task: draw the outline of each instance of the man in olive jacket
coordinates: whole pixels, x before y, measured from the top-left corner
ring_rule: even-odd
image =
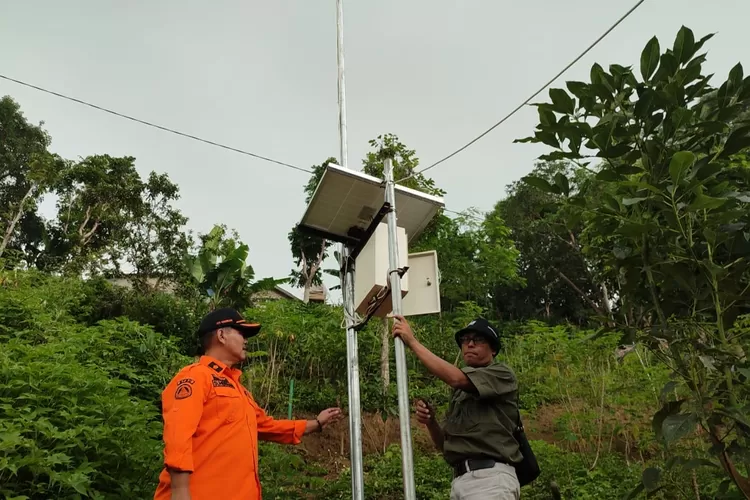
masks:
[[[519,419],[517,378],[509,367],[501,363],[492,363],[500,348],[499,337],[495,328],[479,317],[454,335],[467,367],[460,369],[432,353],[416,339],[407,321],[401,316],[397,316],[392,335],[400,337],[429,371],[454,389],[444,425],[440,426],[430,405],[418,400],[416,407],[417,419],[426,426],[435,445],[453,469],[451,500],[491,500],[520,499],[520,487],[513,464],[521,461],[522,457],[513,433]]]

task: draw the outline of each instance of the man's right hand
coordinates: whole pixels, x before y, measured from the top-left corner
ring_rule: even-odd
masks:
[[[418,421],[424,425],[428,426],[436,422],[434,410],[432,406],[428,403],[421,399],[416,401],[416,416]]]

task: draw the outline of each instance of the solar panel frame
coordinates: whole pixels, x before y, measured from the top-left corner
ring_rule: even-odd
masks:
[[[337,241],[352,243],[358,241],[358,237],[349,233],[350,228],[357,227],[363,232],[368,226],[384,203],[385,188],[382,180],[359,171],[350,170],[334,164],[329,163],[309,203],[299,225]],[[408,241],[412,241],[421,234],[440,209],[444,207],[444,198],[427,194],[407,187],[396,185],[394,190],[396,198],[395,202],[398,225],[406,230]]]

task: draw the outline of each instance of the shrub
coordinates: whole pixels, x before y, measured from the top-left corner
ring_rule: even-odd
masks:
[[[541,475],[533,484],[523,488],[522,495],[525,500],[548,500],[550,496],[550,481],[556,481],[564,498],[574,498],[584,500],[598,500],[604,498],[620,498],[631,490],[633,485],[641,479],[641,468],[640,464],[628,465],[622,457],[613,454],[600,457],[594,470],[589,470],[588,462],[581,454],[569,452],[542,441],[532,441],[531,444],[540,465]]]
[[[122,318],[101,321],[91,327],[76,322],[76,317],[93,321],[102,310],[88,293],[97,293],[104,297],[117,290],[106,284],[48,277],[32,272],[2,277],[0,288],[0,484],[0,497],[31,500],[96,498],[100,499],[145,498],[152,497],[162,458],[160,393],[172,375],[191,360],[179,354],[176,342],[146,326]]]
[[[116,286],[101,278],[96,278],[83,282],[81,300],[70,311],[75,319],[88,325],[94,325],[100,321],[124,317],[142,324],[152,326],[156,332],[177,338],[180,351],[187,355],[195,354],[197,343],[195,334],[199,322],[206,311],[205,304],[179,298],[167,293],[158,291],[145,293]]]
[[[6,343],[0,353],[0,482],[0,492],[11,497],[43,500],[52,497],[64,500],[85,497],[109,499],[132,498],[146,498],[153,493],[161,451],[159,415],[154,405],[130,395],[131,385],[124,380],[112,377],[108,371],[91,362],[81,362],[69,344],[79,342],[86,332],[72,332],[68,339],[40,345],[27,345],[16,339]]]
[[[259,447],[259,475],[261,479],[263,498],[271,500],[293,500],[311,498],[320,498],[319,494],[326,489],[325,469],[313,464],[308,464],[300,454],[299,449],[286,445],[260,442]]]
[[[395,500],[403,498],[403,483],[401,467],[401,448],[396,445],[390,445],[383,455],[372,455],[365,457],[364,468],[365,498],[369,500]],[[422,500],[442,500],[447,498],[450,488],[452,476],[450,468],[440,454],[430,453],[421,453],[415,449],[413,459],[416,497]],[[323,498],[344,500],[351,497],[351,476],[348,469],[336,482],[330,484]]]

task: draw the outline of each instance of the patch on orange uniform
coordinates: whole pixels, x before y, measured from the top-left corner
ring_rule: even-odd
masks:
[[[192,386],[188,383],[182,383],[178,385],[178,386],[175,392],[175,396],[174,396],[176,400],[186,399],[192,395]]]
[[[225,387],[234,388],[234,386],[225,378],[219,377],[215,375],[212,374],[212,383],[214,387]]]

